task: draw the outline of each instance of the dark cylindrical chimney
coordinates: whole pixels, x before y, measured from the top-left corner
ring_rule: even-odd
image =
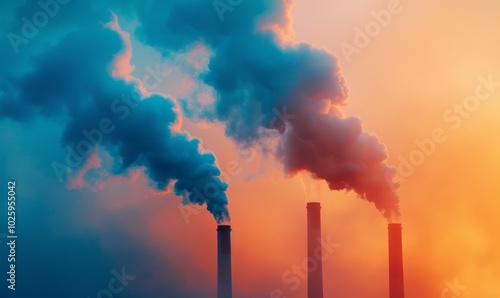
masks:
[[[231,261],[231,229],[230,225],[219,225],[217,229],[218,239],[218,279],[217,298],[232,298],[232,284]]]
[[[308,258],[308,298],[323,298],[323,286],[322,265],[323,255],[322,257],[321,226],[321,215],[320,211],[321,207],[319,202],[309,202],[307,205],[307,218]]]
[[[403,266],[402,243],[402,227],[400,223],[391,223],[388,225],[389,247],[389,288],[390,298],[404,298],[404,289]]]

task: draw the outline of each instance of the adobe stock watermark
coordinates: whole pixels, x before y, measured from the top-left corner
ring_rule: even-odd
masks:
[[[403,158],[402,154],[398,157],[399,161],[397,168],[397,180],[402,183],[414,173],[415,169],[424,164],[425,160],[434,153],[439,145],[447,141],[449,132],[455,131],[462,127],[464,121],[468,119],[479,109],[480,105],[493,96],[500,85],[500,82],[494,81],[492,73],[487,76],[481,76],[477,78],[478,84],[473,93],[456,103],[450,108],[444,111],[442,116],[443,122],[449,126],[437,127],[430,132],[429,137],[422,139],[417,139],[414,141],[416,148]]]
[[[56,161],[52,162],[51,166],[59,182],[63,182],[67,174],[80,167],[92,153],[95,147],[101,144],[105,136],[114,132],[117,127],[112,119],[105,117],[100,120],[96,128],[93,128],[89,130],[85,129],[81,131],[83,138],[73,146],[69,145],[65,147],[66,152],[65,165]],[[127,94],[122,94],[121,97],[116,99],[111,103],[110,108],[113,113],[118,115],[118,119],[122,121],[126,119],[130,114],[131,109],[135,109],[139,104],[140,99],[138,97],[134,98]]]
[[[297,115],[290,113],[288,113],[287,106],[284,106],[281,111],[275,108],[272,111],[274,115],[274,117],[270,119],[269,124],[269,128],[271,129],[275,129],[281,132],[285,130],[287,124],[288,124],[297,117]]]
[[[220,177],[214,173],[210,177],[212,181],[207,182],[200,188],[196,187],[192,190],[195,195],[195,201],[207,202],[208,198],[212,199],[217,197],[222,190],[223,186],[218,179]],[[296,115],[288,112],[285,105],[280,112],[276,107],[273,111],[274,116],[269,121],[269,129],[273,130],[275,129],[281,132],[285,129],[287,124],[291,121],[296,118]],[[231,179],[240,175],[243,171],[242,163],[237,160],[229,160],[225,166],[220,169],[221,171],[220,178],[227,183],[230,183]],[[200,214],[200,212],[206,208],[204,204],[189,204],[189,202],[182,202],[177,206],[186,224],[191,223],[191,216]],[[243,159],[244,163],[248,164],[254,161],[258,156],[258,151],[252,147],[248,149],[239,151],[238,155]],[[271,183],[276,184],[273,176]]]
[[[22,44],[26,44],[38,34],[39,30],[47,25],[50,19],[54,18],[60,11],[61,5],[65,5],[71,1],[69,0],[41,0],[37,2],[40,8],[41,9],[36,12],[29,18],[25,16],[22,17],[21,20],[23,24],[20,29],[20,32],[16,33],[11,31],[12,32],[7,33],[7,37],[12,47],[13,51],[17,54],[19,51],[19,46]]]
[[[136,276],[126,274],[125,268],[121,268],[121,273],[114,269],[110,272],[113,276],[109,281],[106,288],[99,290],[96,294],[96,298],[111,298],[120,293],[124,291],[125,287],[128,286],[129,282],[135,279]],[[88,298],[92,298],[89,295]]]
[[[298,290],[301,284],[307,280],[308,271],[314,272],[318,267],[320,262],[326,261],[341,244],[332,242],[330,234],[327,238],[325,242],[324,238],[317,238],[317,246],[315,252],[313,253],[313,257],[307,257],[298,265],[294,264],[282,274],[282,282],[286,285],[286,289],[281,288],[277,288],[271,291],[269,298],[286,298],[285,293],[287,291],[292,292]]]
[[[236,7],[240,5],[243,1],[244,0],[213,0],[212,4],[220,20],[220,21],[224,21],[224,14],[227,12],[233,12],[235,8]]]
[[[347,62],[350,63],[352,59],[352,55],[361,53],[361,51],[369,46],[373,39],[380,35],[384,28],[386,28],[391,24],[393,17],[400,14],[403,10],[403,6],[400,0],[389,0],[387,4],[387,8],[377,11],[372,10],[370,13],[372,19],[360,27],[354,27],[354,35],[352,43],[344,42],[340,43],[340,48]]]
[[[239,175],[243,172],[243,168],[241,162],[237,160],[231,160],[226,163],[225,167],[220,167],[221,175],[217,177],[214,173],[210,177],[212,181],[205,183],[202,189],[196,187],[192,190],[196,197],[196,201],[206,201],[210,198],[216,198],[222,190],[223,186],[217,178],[222,178],[226,183],[230,183],[231,179]],[[182,202],[177,206],[186,224],[191,223],[191,216],[200,214],[201,211],[206,208],[204,205],[194,204],[186,204]],[[239,151],[239,155],[245,163],[250,163],[256,159],[258,155],[257,149],[249,148],[251,149]]]
[[[141,99],[138,93],[131,94],[121,94],[119,98],[114,99],[111,103],[109,108],[113,114],[118,118],[114,120],[107,117],[100,119],[96,126],[91,129],[84,129],[81,131],[82,135],[82,139],[73,146],[65,146],[66,155],[64,164],[56,161],[52,162],[51,166],[59,182],[63,182],[67,174],[72,172],[80,167],[92,153],[95,147],[101,144],[105,136],[114,132],[116,128],[115,121],[123,121],[128,118],[133,110],[138,107]],[[155,90],[170,73],[162,71],[158,63],[154,69],[148,66],[146,68],[147,73],[142,80],[144,87],[151,91]]]
[[[441,298],[457,298],[461,296],[463,292],[468,288],[466,287],[468,286],[459,284],[458,280],[456,277],[452,283],[448,280],[444,280],[443,282],[445,286],[441,292]]]

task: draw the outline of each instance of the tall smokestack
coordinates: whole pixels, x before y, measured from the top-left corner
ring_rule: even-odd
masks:
[[[400,223],[391,223],[388,225],[389,247],[389,286],[390,298],[404,298],[404,289],[403,266],[402,243],[402,227]]]
[[[321,207],[319,202],[309,202],[307,205],[307,223],[308,251],[308,260],[314,260],[307,263],[312,263],[317,266],[308,267],[308,298],[323,298],[323,287],[322,264],[321,232],[321,215],[320,211]]]
[[[218,235],[218,281],[217,298],[232,298],[232,284],[231,261],[231,229],[230,225],[219,225],[217,229]]]

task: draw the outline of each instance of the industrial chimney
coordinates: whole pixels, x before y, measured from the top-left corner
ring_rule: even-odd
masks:
[[[388,225],[389,247],[389,288],[390,298],[404,298],[404,288],[403,267],[402,244],[402,227],[400,223],[391,223]]]
[[[232,284],[231,261],[231,229],[230,225],[219,225],[217,229],[218,235],[218,279],[217,298],[232,298]]]
[[[309,202],[307,205],[307,218],[308,260],[315,260],[313,263],[318,265],[312,268],[308,267],[308,298],[323,298],[323,293],[322,258],[321,235],[321,215],[320,211],[321,207],[319,202]]]

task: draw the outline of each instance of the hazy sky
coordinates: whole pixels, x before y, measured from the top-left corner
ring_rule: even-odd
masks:
[[[460,298],[495,298],[500,296],[500,231],[498,227],[500,176],[500,117],[500,1],[382,1],[356,0],[350,1],[296,0],[291,13],[292,32],[287,41],[304,42],[337,55],[350,95],[344,114],[362,118],[364,129],[378,137],[388,152],[388,163],[397,168],[402,215],[406,297],[452,297],[458,288]],[[110,175],[86,188],[87,182],[74,175],[70,182],[60,183],[50,165],[55,161],[63,161],[66,152],[60,142],[65,129],[57,122],[65,119],[44,115],[25,122],[0,117],[0,181],[18,180],[19,246],[18,298],[43,293],[46,297],[96,297],[99,291],[107,288],[114,269],[135,276],[117,297],[214,297],[216,281],[216,223],[205,207],[182,207],[180,198],[170,192],[156,190],[143,171],[132,169],[119,176]],[[306,201],[317,200],[322,202],[323,235],[334,246],[323,264],[325,297],[359,297],[382,298],[388,296],[387,221],[374,206],[351,192],[330,191],[325,183],[311,179],[306,173],[284,178],[281,164],[270,154],[253,149],[238,153],[236,145],[224,135],[224,125],[191,120],[181,114],[176,127],[202,140],[202,147],[215,155],[224,180],[230,184],[227,193],[233,231],[233,274],[234,298],[270,297],[272,290],[280,290],[289,298],[306,297],[306,279],[295,285],[283,279],[304,262],[306,254]],[[210,102],[213,94],[192,77],[207,67],[209,55],[203,46],[186,53],[162,56],[135,31],[139,24],[126,5],[120,8],[110,5],[116,12],[122,38],[130,41],[131,55],[113,65],[119,76],[127,73],[128,58],[135,69],[129,75],[142,81],[157,68],[166,73],[157,83],[143,88],[169,96],[175,100],[196,94],[198,100]],[[80,1],[61,5],[61,11],[14,55],[8,38],[2,38],[0,84],[0,100],[7,91],[5,81],[31,69],[32,57],[59,42],[59,38],[71,30],[67,19],[77,18],[78,24],[95,21],[79,17]],[[5,6],[0,27],[5,36],[23,16],[41,10],[34,1],[18,8]],[[249,8],[245,0],[227,16],[244,16]],[[95,167],[108,166],[104,159]],[[217,15],[215,9],[204,13]],[[3,269],[8,265],[1,256]],[[88,46],[101,47],[93,41]]]

